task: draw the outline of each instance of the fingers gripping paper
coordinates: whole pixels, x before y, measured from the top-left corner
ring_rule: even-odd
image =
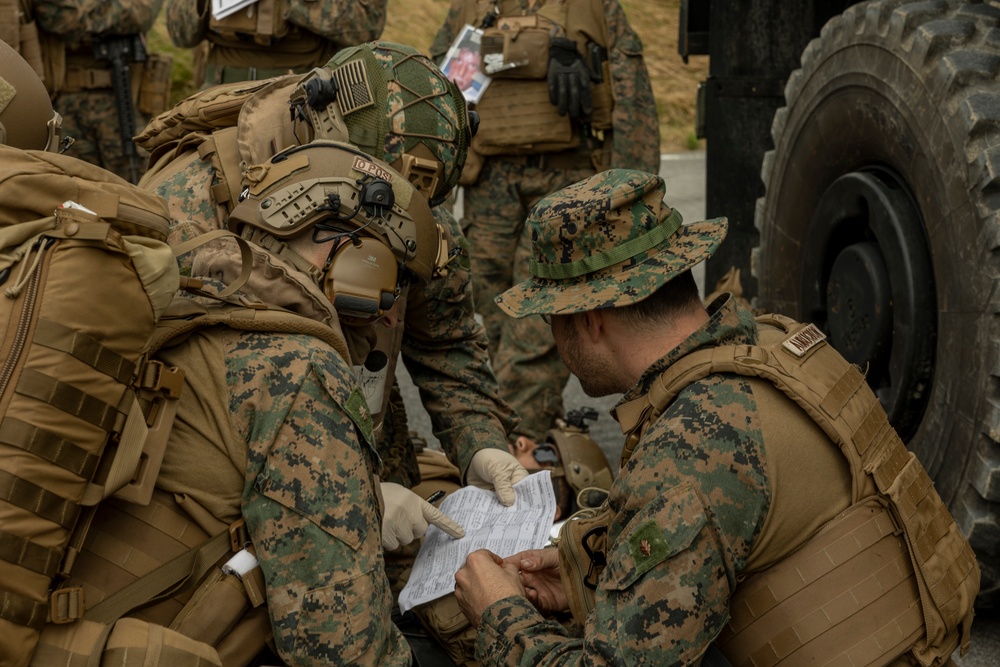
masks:
[[[413,566],[409,581],[399,595],[399,606],[403,613],[416,606],[444,596],[454,591],[455,585],[454,575],[464,563],[469,553],[479,549],[487,549],[504,558],[524,550],[542,548],[548,542],[556,507],[556,502],[548,470],[530,475],[513,486],[517,501],[510,507],[504,507],[493,492],[473,487],[465,487],[453,493],[442,502],[440,509],[465,529],[465,537],[456,541],[435,526],[430,525]]]

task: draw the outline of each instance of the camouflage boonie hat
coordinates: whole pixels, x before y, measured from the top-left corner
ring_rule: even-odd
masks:
[[[514,286],[496,297],[496,303],[508,314],[518,318],[533,314],[567,314],[632,304],[647,298],[668,281],[710,256],[724,239],[728,223],[724,217],[683,226],[681,215],[664,202],[665,184],[661,177],[635,170],[611,169],[597,174],[545,197],[530,211],[527,223],[532,239],[531,279]]]
[[[405,175],[421,172],[425,173],[429,189],[414,181],[415,187],[427,193],[432,203],[442,201],[456,184],[464,166],[471,138],[467,108],[461,91],[431,60],[412,47],[384,41],[376,41],[342,49],[324,66],[335,72],[353,92],[343,96],[352,103],[341,105],[352,143],[368,154],[383,160]],[[372,89],[359,96],[356,89],[366,78]],[[351,64],[364,68],[364,76],[351,71]]]

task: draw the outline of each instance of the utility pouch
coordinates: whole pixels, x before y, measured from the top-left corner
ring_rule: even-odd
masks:
[[[249,37],[256,43],[263,46],[272,44],[289,33],[289,26],[284,17],[284,0],[260,0],[253,4],[221,19],[217,19],[210,14],[209,30],[218,34],[229,40],[236,40]]]
[[[202,582],[194,592],[191,598],[171,624],[171,628],[185,635],[214,646],[227,636],[251,607],[239,576],[215,568]]]
[[[173,63],[173,56],[157,53],[149,53],[144,65],[141,79],[138,88],[137,108],[141,114],[151,117],[157,116],[168,108],[171,88],[171,74]]]
[[[65,86],[66,68],[66,50],[65,43],[59,36],[45,33],[38,36],[41,49],[44,72],[42,79],[49,94],[53,96],[62,91]]]
[[[98,665],[102,667],[151,664],[186,665],[192,667],[223,666],[214,648],[164,627],[134,618],[124,618],[111,625],[89,621],[81,621],[64,625],[47,625],[30,664],[39,667],[54,665]]]
[[[494,78],[535,79],[545,79],[548,71],[550,34],[554,27],[553,23],[544,17],[535,15],[500,17],[495,25],[485,30],[482,36],[480,48],[481,58],[480,68],[483,73]]]
[[[462,612],[454,595],[448,595],[414,608],[413,612],[425,630],[444,650],[456,665],[479,665],[471,657],[475,655],[477,628],[471,625]]]
[[[595,607],[595,596],[599,579],[607,564],[607,532],[611,517],[611,509],[605,504],[599,508],[581,510],[563,524],[558,540],[558,546],[561,578],[569,606],[575,621],[584,625],[590,613]]]
[[[550,103],[547,81],[532,81],[521,79],[498,79],[493,81],[476,109],[480,117],[480,127],[472,142],[472,147],[483,156],[539,153],[569,149],[579,145],[579,136],[574,133],[569,116],[560,116],[557,107]]]

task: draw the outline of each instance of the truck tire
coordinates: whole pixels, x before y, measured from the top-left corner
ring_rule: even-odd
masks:
[[[983,575],[979,606],[1000,604],[1000,287],[1000,10],[975,2],[882,0],[856,5],[828,23],[802,54],[801,68],[791,74],[785,88],[786,106],[777,112],[772,123],[773,150],[766,153],[761,172],[766,194],[757,202],[755,222],[761,237],[752,262],[759,282],[759,307],[818,323],[845,357],[862,367],[898,431],[934,478],[936,487],[978,555]]]

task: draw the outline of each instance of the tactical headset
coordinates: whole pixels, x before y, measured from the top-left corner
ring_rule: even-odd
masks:
[[[244,179],[252,184],[245,188],[227,223],[230,230],[288,261],[314,279],[343,318],[352,323],[367,323],[385,314],[412,279],[427,280],[446,274],[449,257],[448,244],[426,201],[404,177],[384,163],[345,143],[329,141],[316,141],[279,152],[266,163],[247,168]],[[321,269],[288,248],[285,240],[310,231],[316,244],[340,239]]]

